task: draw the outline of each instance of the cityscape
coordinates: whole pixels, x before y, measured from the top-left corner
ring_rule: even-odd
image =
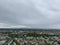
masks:
[[[60,0],[0,0],[0,45],[60,45]]]
[[[18,29],[16,30],[16,29],[5,29],[5,32],[4,29],[0,29],[0,45],[60,45],[60,31],[59,30],[53,30],[53,29],[52,30],[47,30],[46,29],[44,30],[44,29],[42,30],[41,28],[39,32],[39,29],[34,30],[34,29],[25,29],[25,30],[21,29],[20,30]],[[10,30],[10,31],[7,31],[7,30]],[[17,31],[18,30],[18,31]],[[3,31],[4,31],[4,32]]]

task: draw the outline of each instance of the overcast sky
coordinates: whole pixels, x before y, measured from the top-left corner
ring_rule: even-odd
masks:
[[[20,28],[23,24],[23,27],[27,26],[25,27],[38,28],[48,28],[52,29],[50,28],[60,29],[60,0],[0,0],[0,28],[2,26],[3,27],[8,25],[13,26],[19,26],[20,24]]]

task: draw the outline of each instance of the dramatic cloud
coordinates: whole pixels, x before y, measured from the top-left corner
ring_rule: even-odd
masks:
[[[29,26],[32,28],[59,28],[60,26],[60,0],[0,0],[0,23],[8,24],[11,25],[15,25],[13,26],[18,25],[23,25],[28,27]]]

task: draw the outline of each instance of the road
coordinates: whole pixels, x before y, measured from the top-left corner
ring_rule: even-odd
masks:
[[[13,41],[14,40],[10,40],[3,45],[10,45]]]

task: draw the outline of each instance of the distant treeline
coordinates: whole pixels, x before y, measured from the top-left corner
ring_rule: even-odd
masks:
[[[35,29],[23,28],[0,28],[0,31],[49,31],[56,32],[54,31],[59,32],[60,30],[60,29]]]

